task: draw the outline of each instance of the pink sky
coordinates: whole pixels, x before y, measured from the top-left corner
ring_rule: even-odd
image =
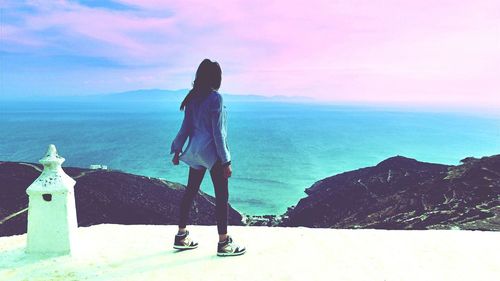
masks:
[[[463,105],[500,107],[500,0],[414,1],[395,0],[373,1],[364,0],[336,1],[183,1],[137,0],[104,1],[97,7],[89,1],[30,1],[24,2],[0,0],[5,16],[2,25],[0,51],[8,53],[14,65],[17,56],[29,55],[42,58],[43,64],[27,63],[24,69],[18,62],[16,70],[5,75],[11,83],[2,90],[7,91],[16,84],[31,83],[35,87],[54,89],[74,94],[114,92],[146,88],[176,89],[189,87],[198,64],[205,57],[220,61],[224,74],[221,92],[237,94],[308,96],[324,100],[341,102],[426,104],[452,106]],[[60,61],[63,56],[78,57],[78,61]],[[105,61],[96,65],[84,64],[94,59]],[[50,68],[51,59],[57,60],[59,67]],[[40,76],[40,67],[51,79]],[[80,89],[86,92],[78,92],[71,89]]]

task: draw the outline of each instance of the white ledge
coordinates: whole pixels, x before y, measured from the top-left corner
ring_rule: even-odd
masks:
[[[176,226],[149,226],[99,225],[79,229],[76,234],[78,247],[74,256],[52,257],[34,257],[23,254],[27,236],[23,235],[0,238],[0,280],[201,280],[415,280],[496,280],[500,274],[498,263],[500,259],[500,232],[437,230],[407,231],[397,230],[351,230],[292,228],[246,227],[228,226],[235,242],[240,242],[247,247],[247,254],[237,257],[216,257],[217,232],[215,226],[189,226],[190,232],[199,243],[199,249],[178,252],[172,249]]]

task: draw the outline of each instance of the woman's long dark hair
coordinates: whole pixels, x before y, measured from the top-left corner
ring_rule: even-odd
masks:
[[[194,96],[205,96],[209,94],[213,90],[217,90],[220,88],[222,76],[222,71],[220,65],[216,61],[212,61],[208,59],[204,59],[200,64],[196,72],[195,80],[194,80],[192,88],[181,103],[180,110],[184,110],[186,106],[189,102]]]

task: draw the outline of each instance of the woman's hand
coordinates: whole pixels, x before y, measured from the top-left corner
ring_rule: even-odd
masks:
[[[179,153],[175,153],[173,159],[172,158],[172,163],[175,165],[179,165]]]
[[[229,178],[231,176],[232,172],[231,164],[228,165],[223,167],[223,173],[225,178]]]

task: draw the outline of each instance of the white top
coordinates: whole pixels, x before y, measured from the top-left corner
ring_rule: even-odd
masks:
[[[185,113],[181,128],[172,143],[170,153],[180,152],[181,154],[179,159],[193,168],[198,169],[204,168],[211,169],[217,160],[220,159],[222,164],[226,164],[230,162],[231,158],[227,142],[227,115],[222,96],[216,91],[212,91],[208,96],[202,97],[194,95],[185,108]],[[189,139],[186,149],[181,151],[188,137]]]

